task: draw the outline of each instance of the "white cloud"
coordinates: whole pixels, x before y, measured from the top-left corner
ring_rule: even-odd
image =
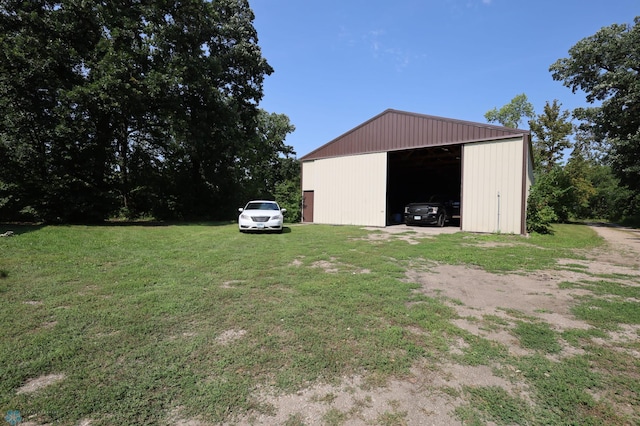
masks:
[[[372,58],[378,61],[386,62],[393,67],[399,72],[410,66],[411,60],[413,56],[410,52],[391,46],[389,41],[386,37],[388,32],[383,29],[370,30],[362,34],[359,42],[347,28],[341,27],[338,34],[339,38],[346,42],[347,45],[352,48],[358,46],[367,48]]]

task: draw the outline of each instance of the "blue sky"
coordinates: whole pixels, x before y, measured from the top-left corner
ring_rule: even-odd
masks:
[[[551,77],[549,66],[557,60],[568,56],[568,50],[578,41],[613,23],[632,23],[635,16],[640,14],[640,1],[636,0],[332,0],[315,1],[298,0],[249,0],[256,17],[254,23],[263,55],[274,69],[274,73],[265,79],[264,94],[260,107],[268,111],[287,115],[297,130],[286,138],[299,158],[389,108],[425,114],[485,123],[484,114],[490,109],[503,106],[517,94],[525,93],[539,115],[546,101],[557,99],[567,110],[586,105],[584,95],[575,94]]]

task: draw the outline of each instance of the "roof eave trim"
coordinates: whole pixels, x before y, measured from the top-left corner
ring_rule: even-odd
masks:
[[[475,127],[486,128],[504,131],[511,133],[510,137],[530,132],[526,130],[495,125],[487,123],[481,123],[432,115],[423,114],[392,109],[387,109],[382,112],[324,144],[310,152],[300,158],[301,161],[309,160],[317,158],[328,158],[333,156],[323,157],[314,157],[315,153],[322,150],[331,145],[338,142],[345,137],[363,127],[385,115],[390,113],[423,118],[447,122],[465,124]]]
[[[407,151],[419,149],[432,148],[444,146],[461,145],[479,143],[497,141],[520,138],[531,133],[523,130],[522,133],[492,137],[490,138],[476,139],[461,141],[442,143],[438,144],[422,145],[412,147],[400,148],[388,150],[381,150],[361,152],[350,154],[345,156],[350,156],[371,154],[387,152],[394,152]],[[332,155],[313,157],[312,152],[299,159],[301,162],[341,157],[346,155]]]

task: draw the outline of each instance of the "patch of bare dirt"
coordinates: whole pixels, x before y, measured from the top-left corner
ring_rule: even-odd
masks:
[[[336,258],[331,257],[329,261],[322,260],[313,262],[310,266],[312,268],[317,268],[321,269],[326,273],[337,273],[341,271],[345,271],[350,272],[353,274],[368,274],[372,272],[368,269],[359,269],[351,265],[338,262]],[[297,264],[292,266],[298,266]]]
[[[513,247],[517,245],[513,243],[508,243],[489,241],[481,241],[470,244],[464,244],[467,246],[471,246],[479,248],[488,248],[509,247]]]
[[[428,239],[440,234],[447,233],[452,233],[459,232],[459,228],[451,226],[443,227],[413,226],[409,227],[402,225],[398,225],[388,226],[384,228],[368,227],[363,228],[372,232],[362,239],[377,244],[382,244],[390,240],[401,240],[413,245],[417,245],[424,239]]]
[[[35,392],[41,389],[61,381],[65,379],[66,376],[63,374],[49,374],[51,375],[42,376],[29,380],[22,386],[17,390],[17,394],[26,394]]]
[[[228,289],[232,289],[237,287],[237,284],[240,284],[244,282],[243,280],[229,280],[231,281],[226,281],[222,283],[221,288]]]
[[[303,265],[303,261],[301,260],[305,257],[303,256],[299,256],[293,260],[290,265],[291,266],[298,267]]]
[[[221,334],[216,338],[216,342],[221,345],[227,345],[233,342],[242,338],[246,334],[246,330],[227,330]]]
[[[354,425],[389,424],[381,421],[391,415],[401,424],[414,425],[442,425],[461,424],[453,416],[452,411],[463,402],[461,397],[464,386],[500,386],[514,396],[529,400],[528,389],[517,380],[510,380],[494,375],[491,368],[486,366],[465,366],[446,363],[434,370],[432,366],[415,366],[406,378],[390,380],[385,386],[371,387],[362,376],[344,377],[340,385],[319,384],[303,390],[295,394],[281,395],[269,389],[262,389],[255,397],[257,403],[269,407],[266,413],[254,413],[228,424],[244,426],[284,424],[288,421],[295,419],[299,424],[312,425],[326,425],[331,417],[340,416],[344,424]],[[514,371],[511,375],[519,374]]]
[[[558,265],[566,271],[577,272],[572,276],[589,280],[601,278],[580,277],[581,274],[606,276],[608,280],[615,280],[619,277],[630,285],[635,285],[627,280],[627,278],[637,279],[640,284],[640,271],[637,266],[629,266],[622,264],[616,264],[611,262],[617,262],[624,261],[623,257],[613,255],[609,253],[600,257],[592,252],[587,255],[588,260],[563,259],[559,259]],[[604,258],[609,256],[609,261]],[[602,252],[601,248],[598,252]]]
[[[391,380],[383,386],[370,386],[362,376],[344,377],[339,385],[317,384],[293,394],[280,394],[273,389],[261,389],[253,395],[254,402],[263,408],[258,412],[254,412],[226,423],[227,426],[234,425],[240,426],[285,424],[289,421],[310,426],[331,424],[329,419],[339,417],[343,420],[343,424],[362,426],[377,424],[385,424],[384,419],[393,415],[401,424],[412,425],[446,425],[461,424],[452,412],[465,401],[460,397],[464,386],[500,386],[514,396],[529,400],[528,389],[521,382],[509,380],[494,375],[491,368],[486,366],[465,366],[454,364],[445,364],[440,366],[415,366],[409,376]]]
[[[624,273],[631,271],[633,275],[640,276],[640,230],[630,228],[597,224],[592,224],[592,228],[606,241],[606,246],[601,249],[593,251],[587,254],[587,258],[592,262],[599,264],[604,265],[604,273]],[[620,270],[622,266],[622,272]]]
[[[628,353],[636,358],[640,358],[640,353],[637,349],[623,347],[626,345],[637,342],[640,337],[640,325],[634,324],[620,324],[619,329],[608,333],[607,339],[597,338],[593,338],[594,343],[604,346],[610,347],[615,350]]]
[[[58,323],[57,321],[50,321],[42,324],[41,327],[45,329],[50,329],[55,327]]]
[[[311,266],[313,268],[318,268],[322,269],[325,273],[337,273],[339,270],[336,264],[336,259],[332,257],[329,261],[317,261],[312,263]]]
[[[176,407],[168,414],[167,424],[175,426],[208,426],[209,424],[204,422],[199,419],[195,418],[186,418],[183,407]]]
[[[381,244],[390,240],[393,239],[403,240],[412,245],[416,245],[420,243],[420,238],[431,238],[427,237],[415,238],[415,235],[409,233],[403,234],[394,234],[381,232],[379,233],[372,233],[361,239],[377,244]]]
[[[552,279],[547,273],[541,274],[535,273],[527,275],[515,274],[496,275],[477,268],[455,265],[437,265],[428,272],[407,271],[406,276],[408,281],[421,284],[421,288],[416,290],[432,297],[448,299],[461,317],[481,320],[486,315],[493,315],[507,319],[512,318],[512,311],[521,312],[528,316],[540,318],[553,318],[555,327],[560,331],[569,328],[589,328],[589,326],[574,319],[569,310],[575,296],[581,294],[589,294],[587,290],[573,289],[569,291],[559,289],[558,284],[563,278]]]

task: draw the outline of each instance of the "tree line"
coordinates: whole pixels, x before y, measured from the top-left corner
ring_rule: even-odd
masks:
[[[525,94],[518,95],[501,108],[488,111],[484,117],[490,122],[498,122],[505,126],[516,127],[527,117],[533,140],[535,182],[530,191],[527,214],[527,227],[530,232],[550,233],[552,223],[580,219],[604,219],[612,221],[624,221],[637,225],[640,219],[640,17],[636,17],[633,24],[616,24],[603,28],[595,34],[580,41],[569,50],[569,57],[560,59],[550,66],[553,79],[561,82],[573,92],[583,92],[590,106],[578,108],[573,111],[563,111],[558,101],[546,102],[542,114],[536,115]]]
[[[248,198],[277,198],[288,211],[289,221],[300,218],[300,166],[292,147],[283,142],[294,129],[287,116],[260,110],[264,78],[274,72],[261,53],[248,0],[92,0],[1,0],[0,11],[0,221],[91,222],[114,217],[170,219],[230,219]],[[547,233],[552,222],[586,218],[600,218],[616,221],[640,217],[640,16],[631,24],[613,24],[582,40],[570,49],[569,56],[550,65],[551,76],[574,92],[584,93],[589,107],[564,112],[557,101],[547,102],[541,115],[536,115],[525,94],[519,95],[504,107],[486,112],[486,120],[517,128],[527,118],[534,140],[535,178],[528,204],[528,230]]]
[[[3,0],[0,6],[0,221],[92,222],[116,216],[129,218],[152,217],[159,219],[226,219],[234,216],[247,197],[272,197],[300,176],[293,148],[283,141],[294,128],[286,115],[266,112],[257,107],[263,95],[263,79],[274,71],[262,55],[253,23],[254,15],[246,0],[152,0],[62,0]],[[295,206],[286,206],[295,213]]]

